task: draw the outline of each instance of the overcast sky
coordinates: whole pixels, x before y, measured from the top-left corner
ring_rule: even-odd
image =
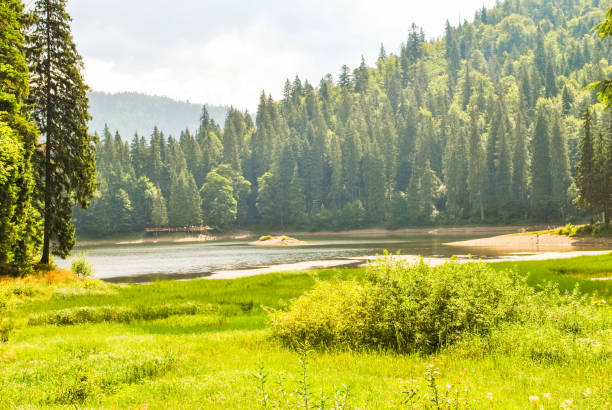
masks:
[[[84,57],[86,82],[95,90],[112,92],[135,91],[203,103],[232,105],[254,111],[262,89],[278,98],[286,78],[293,78],[298,75],[316,85],[327,72],[336,77],[343,63],[354,69],[363,54],[368,65],[373,65],[382,42],[388,51],[397,51],[401,42],[407,38],[408,29],[412,21],[424,28],[427,38],[441,37],[447,19],[455,26],[460,19],[472,19],[476,10],[494,4],[493,0],[252,0],[68,0],[68,10],[73,19],[73,32],[80,54]]]

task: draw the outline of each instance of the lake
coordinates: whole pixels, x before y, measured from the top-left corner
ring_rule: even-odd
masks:
[[[466,257],[468,253],[482,259],[497,257],[504,253],[480,249],[460,248],[444,245],[445,242],[457,241],[477,238],[489,235],[467,235],[463,234],[447,235],[400,235],[379,237],[315,236],[302,235],[298,237],[312,244],[296,247],[264,247],[248,245],[249,240],[235,240],[200,242],[174,242],[110,245],[78,246],[72,254],[86,253],[88,262],[93,265],[96,278],[122,282],[137,282],[161,279],[183,279],[204,276],[216,271],[242,269],[290,263],[358,257],[380,254],[385,250],[395,253],[399,251],[405,255],[421,255],[427,257],[449,257],[455,255]],[[70,260],[57,259],[57,264],[61,267],[70,267]]]

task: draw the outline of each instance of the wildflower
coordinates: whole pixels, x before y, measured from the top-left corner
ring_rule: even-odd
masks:
[[[447,389],[450,390],[452,389],[452,385],[451,385],[447,383],[446,386]]]
[[[536,405],[538,403],[539,399],[539,397],[534,395],[533,396],[529,396],[529,400],[531,404]]]
[[[544,399],[548,402],[552,401],[551,400],[551,393],[543,393],[542,395]]]
[[[591,390],[588,388],[582,393],[585,398],[588,398],[591,394]]]
[[[490,391],[488,394],[487,392],[486,398],[491,401],[493,400],[493,395]]]
[[[560,406],[561,409],[567,409],[571,408],[572,403],[573,405],[573,400],[569,399],[567,399],[563,401]]]

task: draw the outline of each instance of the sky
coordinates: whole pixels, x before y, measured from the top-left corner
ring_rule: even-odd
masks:
[[[73,35],[85,64],[84,78],[93,90],[111,92],[134,91],[200,103],[231,105],[238,108],[255,111],[262,89],[279,99],[286,78],[294,79],[296,75],[316,85],[325,74],[330,73],[336,78],[343,63],[354,69],[363,55],[368,65],[374,65],[382,42],[388,52],[396,52],[407,37],[409,27],[413,22],[424,29],[427,39],[442,37],[446,20],[454,25],[465,19],[471,21],[476,10],[494,5],[493,0],[242,0],[68,0],[68,11],[71,15]]]

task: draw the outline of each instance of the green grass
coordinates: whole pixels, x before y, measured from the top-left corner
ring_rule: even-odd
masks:
[[[524,232],[509,234],[509,236],[540,235],[550,234],[553,235],[563,235],[571,237],[591,237],[608,238],[612,237],[612,224],[597,223],[592,225],[591,224],[575,225],[569,223],[566,225],[558,228]]]
[[[606,255],[596,256],[587,256],[565,259],[538,261],[504,262],[491,264],[497,270],[515,269],[528,275],[527,283],[535,287],[543,286],[547,282],[556,283],[562,291],[572,291],[577,285],[582,292],[592,295],[608,298],[612,297],[612,280],[595,281],[591,278],[603,278],[612,276],[612,253]]]
[[[281,400],[284,391],[294,405],[300,400],[302,370],[297,353],[278,344],[269,335],[266,307],[281,308],[290,300],[312,288],[317,280],[362,280],[364,269],[339,269],[265,275],[235,280],[164,281],[146,285],[85,285],[81,282],[42,286],[27,292],[28,285],[1,284],[0,316],[15,321],[15,328],[6,343],[0,343],[0,408],[136,408],[147,406],[151,409],[184,408],[260,408],[260,378],[254,376],[263,369],[265,376],[264,389],[271,401]],[[483,347],[469,340],[431,355],[410,354],[402,355],[384,351],[321,351],[312,353],[309,362],[307,382],[312,400],[319,399],[323,390],[331,405],[338,391],[348,390],[347,408],[399,408],[405,400],[413,379],[427,392],[427,380],[422,377],[431,363],[440,373],[436,383],[441,393],[457,388],[463,397],[470,397],[472,408],[529,408],[529,396],[537,396],[544,408],[557,408],[566,399],[573,400],[573,408],[611,408],[612,354],[609,343],[597,348],[605,350],[595,357],[575,355],[560,361],[541,361],[522,353],[519,342],[526,337],[546,343],[549,339],[537,329],[511,328],[502,333],[516,338],[518,348],[509,352],[496,347],[494,337]],[[495,269],[514,269],[530,273],[528,283],[536,287],[550,280],[569,290],[578,282],[582,290],[608,297],[611,289],[605,281],[589,281],[579,275],[597,276],[612,267],[612,255],[555,261],[494,264]],[[579,334],[572,343],[584,351],[596,341]],[[62,322],[53,318],[64,317],[80,318]],[[550,392],[550,404],[543,397]]]

